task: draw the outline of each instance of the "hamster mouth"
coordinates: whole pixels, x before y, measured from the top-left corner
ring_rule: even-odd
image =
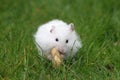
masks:
[[[62,55],[64,54],[60,51],[59,50],[60,55]]]
[[[60,54],[61,57],[65,56],[64,55],[64,53],[58,50]]]

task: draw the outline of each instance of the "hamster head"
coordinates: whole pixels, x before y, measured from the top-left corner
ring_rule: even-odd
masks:
[[[74,24],[72,23],[68,25],[67,24],[61,25],[52,25],[51,29],[50,30],[50,35],[52,40],[50,41],[50,45],[52,42],[52,44],[51,48],[55,47],[59,52],[62,58],[66,59],[67,58],[71,56],[72,57],[78,50],[81,46],[81,44],[77,35],[74,29]]]

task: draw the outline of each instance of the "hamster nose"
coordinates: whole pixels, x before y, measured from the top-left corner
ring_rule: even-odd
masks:
[[[59,48],[57,49],[61,52],[65,51],[61,48]]]

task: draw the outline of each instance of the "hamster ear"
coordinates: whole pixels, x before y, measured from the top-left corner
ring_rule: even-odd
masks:
[[[72,23],[69,24],[71,31],[74,31],[74,24]]]
[[[55,26],[53,24],[50,30],[51,33],[55,32]]]

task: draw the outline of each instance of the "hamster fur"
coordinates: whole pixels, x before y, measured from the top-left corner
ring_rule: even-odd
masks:
[[[53,20],[47,23],[40,26],[39,27],[37,31],[34,36],[36,45],[38,49],[40,55],[42,55],[46,57],[47,57],[50,61],[52,57],[50,53],[51,49],[55,47],[61,54],[62,58],[65,59],[70,58],[68,57],[73,57],[76,53],[82,46],[81,41],[79,37],[75,31],[74,28],[74,24],[72,23],[68,24],[62,21],[63,20],[59,20],[55,19],[57,20]]]

